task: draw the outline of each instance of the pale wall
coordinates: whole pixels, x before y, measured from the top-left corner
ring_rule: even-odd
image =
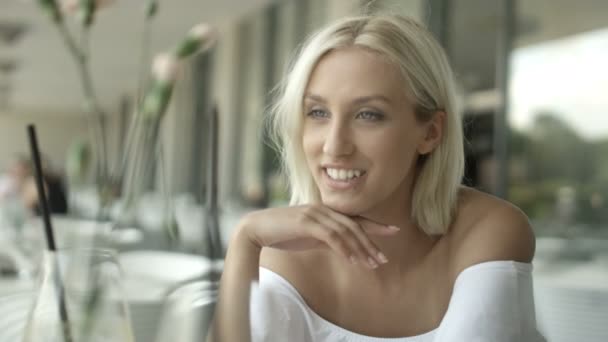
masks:
[[[4,171],[14,155],[18,153],[30,154],[30,150],[26,128],[29,123],[35,124],[41,151],[50,162],[52,167],[57,170],[63,170],[66,158],[66,153],[70,145],[79,139],[90,139],[91,135],[87,121],[85,117],[75,114],[62,115],[62,114],[51,113],[47,115],[41,114],[28,115],[24,114],[6,114],[0,115],[0,172]],[[110,116],[107,120],[109,157],[113,157],[117,148],[116,129],[118,122],[116,117]]]
[[[50,160],[53,167],[62,169],[65,162],[65,152],[74,139],[86,137],[86,121],[77,117],[47,117],[40,115],[35,116],[19,115],[5,115],[0,117],[0,169],[4,170],[12,158],[16,153],[25,153],[29,155],[29,148],[26,127],[29,123],[35,123],[41,151]]]

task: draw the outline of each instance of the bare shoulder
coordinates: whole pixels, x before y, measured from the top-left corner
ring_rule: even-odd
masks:
[[[533,260],[535,249],[535,237],[527,216],[516,206],[506,201],[485,193],[469,188],[462,189],[456,224],[454,226],[454,237],[452,243],[452,255],[457,273],[467,267],[476,264],[488,261],[503,260],[510,260],[527,263]]]
[[[325,265],[319,252],[311,251],[289,252],[277,249],[269,248],[263,248],[261,253],[259,262],[260,266],[270,270],[282,276],[299,289],[307,284],[310,284],[310,280],[321,271],[320,265]]]
[[[289,254],[283,251],[277,249],[269,248],[263,248],[260,255],[260,260],[259,262],[260,266],[271,270],[278,274],[283,273],[282,271],[290,269],[293,265],[294,259],[290,258]]]

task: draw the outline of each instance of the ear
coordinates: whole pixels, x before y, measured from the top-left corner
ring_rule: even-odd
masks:
[[[422,139],[419,144],[417,150],[420,155],[424,155],[428,154],[434,150],[440,143],[442,139],[443,135],[446,117],[446,113],[443,111],[438,111],[433,114],[433,116],[429,122],[423,124],[424,128],[424,131]]]

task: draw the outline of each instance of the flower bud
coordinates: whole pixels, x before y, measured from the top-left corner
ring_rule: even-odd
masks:
[[[96,9],[95,0],[80,0],[79,17],[81,22],[84,27],[89,27],[92,25]]]
[[[156,0],[149,0],[147,4],[146,11],[146,16],[147,18],[151,18],[155,16],[158,10],[158,1]]]
[[[144,99],[142,113],[145,120],[148,121],[158,120],[163,117],[171,98],[173,88],[174,84],[155,81],[151,89],[146,94]]]
[[[60,10],[56,0],[38,0],[39,5],[50,15],[55,22],[61,22],[63,18]]]
[[[192,55],[197,52],[206,50],[212,47],[215,43],[217,39],[217,30],[208,24],[202,23],[193,27],[186,36],[184,40],[178,46],[176,50],[176,55],[180,58],[185,58]]]
[[[176,79],[179,68],[179,62],[174,55],[166,53],[157,55],[154,59],[152,69],[152,73],[155,80],[165,83],[174,83]]]

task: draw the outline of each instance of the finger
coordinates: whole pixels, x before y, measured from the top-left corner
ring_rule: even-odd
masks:
[[[343,239],[354,253],[353,255],[356,259],[350,262],[361,262],[362,265],[366,265],[371,268],[375,268],[378,266],[378,262],[370,255],[368,250],[366,247],[355,234],[352,228],[348,227],[347,225],[328,216],[327,213],[319,213],[318,220],[325,226],[332,230],[342,239]]]
[[[339,255],[341,255],[349,262],[353,263],[354,258],[354,253],[349,245],[343,239],[338,236],[337,232],[319,223],[314,225],[310,227],[310,231],[313,237],[322,242]]]
[[[356,241],[358,246],[362,246],[365,250],[365,255],[362,260],[372,268],[376,268],[380,264],[386,263],[388,261],[386,257],[379,249],[369,238],[365,232],[364,232],[359,224],[348,217],[327,207],[323,207],[322,210],[329,220],[337,223],[343,229],[347,229]]]
[[[327,209],[326,214],[336,221],[347,227],[357,239],[365,248],[367,253],[367,258],[371,257],[375,263],[367,262],[371,265],[375,264],[383,264],[389,261],[387,258],[381,251],[376,244],[372,241],[359,223],[346,216],[339,213],[335,212],[328,208]]]
[[[393,235],[400,231],[400,228],[396,226],[383,224],[362,216],[357,216],[353,218],[353,219],[361,224],[361,226],[365,232],[369,234],[376,235],[384,236]]]
[[[322,206],[315,206],[308,209],[306,214],[313,217],[315,221],[319,223],[327,231],[324,236],[325,239],[335,240],[339,239],[341,240],[340,245],[346,245],[350,253],[348,259],[354,264],[361,262],[362,265],[366,265],[371,268],[376,268],[378,264],[369,254],[365,247],[353,233],[349,227],[329,217],[326,208]]]

